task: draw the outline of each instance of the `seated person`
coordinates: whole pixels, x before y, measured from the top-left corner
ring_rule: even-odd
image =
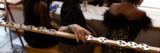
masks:
[[[107,28],[107,30],[106,30],[107,32],[106,32],[106,36],[105,37],[113,40],[125,40],[125,41],[134,41],[135,38],[136,38],[137,35],[141,30],[147,30],[147,29],[150,29],[152,27],[152,24],[150,18],[146,14],[144,11],[138,9],[137,6],[141,0],[123,0],[121,1],[122,3],[115,3],[115,4],[111,5],[111,8],[108,11],[106,11],[106,13],[104,14],[104,21],[103,22]],[[77,35],[77,36],[82,36],[78,34],[85,34],[88,33],[89,31],[87,31],[85,30],[86,29],[85,26],[83,26],[84,25],[83,23],[86,21],[84,19],[79,19],[80,16],[76,16],[74,17],[74,16],[71,17],[66,17],[64,16],[64,18],[62,17],[62,21],[61,24],[62,24],[62,27],[61,28],[59,28],[60,31],[71,31],[71,32],[74,32],[76,36]],[[120,51],[121,53],[136,53],[136,51],[130,49],[126,49],[127,48],[113,47],[113,46],[102,45],[102,53],[119,53]],[[71,11],[67,11],[67,9],[65,9],[66,10],[66,14],[64,13],[66,15],[67,14],[68,16],[71,16],[70,14],[67,14],[67,13],[76,12],[76,11],[73,11],[71,10]],[[62,9],[62,12],[63,12],[63,9]],[[75,14],[72,14],[72,15],[75,15]],[[66,23],[69,23],[69,24],[66,24]],[[81,22],[82,20],[83,22]],[[63,25],[63,23],[65,24]],[[63,16],[63,13],[62,13]],[[67,19],[64,19],[67,18]],[[80,24],[83,24],[83,25]],[[76,19],[75,18],[76,17]],[[73,29],[75,29],[73,30]],[[69,9],[70,9],[70,8]],[[78,19],[79,19],[79,20]],[[81,22],[81,23],[80,22]],[[76,23],[76,24],[75,24]],[[73,25],[72,24],[73,24]],[[77,25],[78,24],[78,25]],[[82,26],[82,27],[81,27]],[[83,32],[82,32],[83,31]],[[89,33],[90,34],[90,33]]]
[[[94,45],[95,44],[86,42],[86,37],[84,36],[89,35],[91,35],[91,31],[90,33],[88,26],[87,28],[87,25],[85,21],[85,19],[81,10],[80,5],[80,1],[78,0],[64,0],[64,1],[61,11],[61,19],[59,31],[68,32],[74,33],[76,36],[76,40],[72,39],[68,39],[66,38],[62,39],[60,46],[61,47],[63,52],[66,53],[93,53]],[[83,41],[78,41],[81,40]],[[76,41],[77,39],[77,43]]]
[[[24,24],[27,25],[33,25],[37,27],[39,27],[43,26],[49,29],[50,29],[52,28],[50,24],[50,20],[49,13],[48,9],[49,11],[49,6],[47,6],[51,3],[47,2],[50,0],[46,1],[40,0],[24,0]],[[48,35],[42,34],[31,32],[24,31],[24,38],[27,43],[32,47],[38,48],[42,48],[52,46],[58,43],[58,37]]]
[[[138,34],[141,30],[146,30],[151,28],[152,26],[151,19],[147,16],[145,12],[137,8],[137,6],[141,0],[121,0],[121,3],[113,3],[108,11],[105,12],[104,16],[104,20],[103,22],[108,29],[107,31],[109,32],[105,34],[107,35],[104,37],[114,40],[121,40],[130,41],[134,41],[134,40]],[[112,46],[102,45],[102,52],[105,53],[138,53],[133,50],[124,48],[116,47]]]

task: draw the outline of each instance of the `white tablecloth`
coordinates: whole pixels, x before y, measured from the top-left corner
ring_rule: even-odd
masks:
[[[101,7],[90,5],[88,5],[87,8],[87,10],[92,9],[92,12],[84,12],[83,10],[83,13],[85,17],[85,19],[90,20],[92,19],[103,20],[103,15],[107,8],[108,9],[107,7]],[[60,11],[63,3],[62,2],[54,1],[52,5],[52,6],[56,4],[60,5],[59,6],[56,11],[55,14],[56,14],[60,15]],[[82,5],[81,4],[81,6],[82,6]]]

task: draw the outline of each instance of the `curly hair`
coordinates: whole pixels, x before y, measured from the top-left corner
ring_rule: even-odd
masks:
[[[135,5],[137,5],[142,1],[144,0],[126,0],[129,2]]]

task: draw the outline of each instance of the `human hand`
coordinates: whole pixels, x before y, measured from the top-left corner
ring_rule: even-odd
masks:
[[[57,9],[53,9],[55,10],[49,11],[49,15],[52,19],[54,17],[54,13],[55,13]]]
[[[69,25],[70,32],[71,31],[76,35],[76,39],[78,43],[80,39],[81,40],[85,43],[86,43],[87,39],[86,40],[86,35],[90,35],[91,33],[89,31],[82,27],[76,24],[72,24],[74,25]]]

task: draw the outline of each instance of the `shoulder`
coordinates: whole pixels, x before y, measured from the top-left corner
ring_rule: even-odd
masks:
[[[137,10],[136,14],[138,17],[137,18],[138,20],[144,18],[146,16],[146,12],[142,10],[138,9]]]
[[[114,15],[115,15],[115,16],[119,14],[121,5],[120,3],[113,3],[110,8],[110,11],[109,12]]]
[[[146,15],[146,12],[142,10],[138,9],[137,11],[139,11],[137,12],[144,16]]]

